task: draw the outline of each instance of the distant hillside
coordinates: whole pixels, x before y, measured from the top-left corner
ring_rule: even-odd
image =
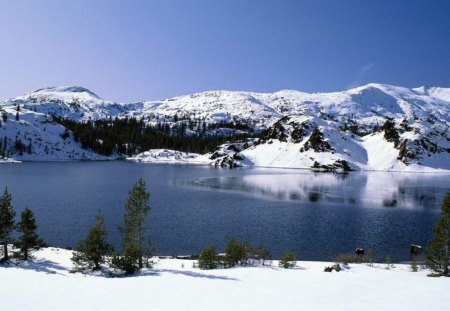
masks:
[[[81,87],[54,87],[41,89],[0,103],[1,116],[0,123],[0,154],[19,160],[103,159],[124,157],[154,148],[162,148],[178,146],[185,151],[200,151],[207,140],[219,137],[231,138],[260,137],[249,144],[240,144],[239,150],[222,153],[229,161],[220,161],[229,165],[251,165],[273,167],[311,168],[326,170],[376,170],[429,171],[450,170],[450,89],[434,87],[407,88],[380,84],[370,84],[342,92],[310,94],[286,89],[275,93],[263,93],[220,91],[211,91],[161,100],[130,103],[116,103],[104,100],[89,90]],[[141,124],[139,133],[121,136],[120,140],[106,128],[116,120],[135,120]],[[95,140],[94,144],[85,144],[86,137],[77,132],[80,128],[60,120],[66,120],[74,124],[89,124],[88,129],[97,135],[89,138]],[[157,135],[165,135],[167,141],[172,140],[169,146],[164,146],[164,142],[152,143]],[[191,137],[192,144],[172,142],[174,137]],[[107,152],[97,146],[107,143],[111,145]],[[154,131],[156,136],[141,136],[146,131]],[[100,125],[107,129],[102,131],[92,130]]]

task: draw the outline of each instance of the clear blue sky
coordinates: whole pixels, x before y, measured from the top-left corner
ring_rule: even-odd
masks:
[[[433,85],[450,87],[450,1],[443,0],[367,1],[323,1],[181,0],[139,1],[51,0],[8,1],[0,1],[0,99],[5,99],[46,86],[78,85],[87,87],[104,98],[119,101],[157,99],[213,89],[240,90],[270,92],[282,89],[296,89],[309,92],[342,90],[370,82],[375,82],[408,86]]]

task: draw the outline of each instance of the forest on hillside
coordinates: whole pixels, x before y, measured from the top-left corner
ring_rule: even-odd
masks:
[[[213,151],[220,145],[226,142],[232,142],[251,137],[257,137],[262,133],[256,133],[243,124],[225,123],[208,124],[204,122],[190,121],[181,121],[173,123],[157,123],[153,125],[135,118],[114,119],[79,122],[54,116],[54,120],[67,128],[62,138],[69,138],[72,132],[74,140],[81,143],[82,147],[102,155],[109,156],[115,154],[130,156],[151,149],[167,148],[187,152],[201,153],[202,154]]]

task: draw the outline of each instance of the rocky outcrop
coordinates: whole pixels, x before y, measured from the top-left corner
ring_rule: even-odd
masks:
[[[217,167],[217,166],[224,167],[233,168],[245,166],[243,163],[246,157],[238,153],[236,153],[232,155],[227,155],[220,158],[217,158],[213,163],[213,165]]]
[[[330,164],[320,164],[319,162],[315,161],[313,165],[312,164],[311,169],[315,171],[330,172],[340,172],[344,173],[356,170],[356,168],[351,166],[346,160],[337,160]]]
[[[207,157],[211,160],[215,160],[211,164],[217,167],[226,167],[233,168],[251,165],[244,155],[240,152],[258,144],[260,140],[256,139],[247,139],[240,141],[231,143],[227,143],[220,146],[213,152]]]
[[[119,103],[103,100],[94,93],[82,87],[53,87],[41,89],[0,103],[0,139],[2,143],[0,149],[7,150],[6,156],[19,160],[105,159],[88,150],[61,124],[55,124],[52,120],[68,119],[74,122],[91,122],[134,117],[147,125],[170,129],[184,124],[184,131],[179,135],[220,136],[258,136],[258,139],[219,146],[213,153],[206,155],[211,162],[218,161],[218,165],[235,165],[252,163],[256,165],[272,167],[327,167],[332,170],[340,165],[346,170],[344,162],[352,169],[410,170],[422,172],[422,167],[450,171],[450,89],[440,88],[418,88],[414,89],[380,84],[369,84],[364,86],[341,92],[310,94],[286,89],[275,93],[263,93],[212,91],[154,101]],[[123,157],[124,153],[118,153],[113,158]],[[242,160],[235,157],[246,157]]]
[[[395,122],[393,121],[394,120],[388,119],[381,128],[384,132],[384,135],[385,139],[389,142],[393,142],[395,147],[398,147],[400,138],[399,134],[396,128],[395,127]]]
[[[262,137],[262,140],[265,141],[272,139],[276,139],[282,141],[289,141],[295,143],[300,143],[308,133],[310,126],[309,122],[299,122],[292,118],[288,116],[281,117],[281,119],[274,123],[274,125],[268,128],[265,133]]]
[[[314,150],[316,152],[334,152],[334,150],[331,146],[329,142],[325,139],[323,134],[319,129],[317,126],[313,131],[309,138],[304,144],[302,148],[301,147],[300,152],[304,152],[309,150],[310,149]]]

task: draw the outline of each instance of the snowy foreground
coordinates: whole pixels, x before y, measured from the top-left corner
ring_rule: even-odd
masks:
[[[450,289],[450,278],[426,278],[427,270],[411,273],[409,265],[396,264],[394,268],[387,270],[384,264],[376,264],[373,268],[363,264],[352,265],[340,272],[324,273],[323,267],[332,263],[318,262],[298,262],[298,268],[286,270],[278,268],[275,261],[270,267],[250,267],[208,271],[192,268],[193,260],[167,259],[158,260],[153,269],[143,271],[133,277],[115,278],[69,273],[71,266],[70,258],[72,252],[64,249],[47,248],[35,253],[35,263],[18,266],[0,267],[0,303],[2,311],[13,310],[272,310],[448,310],[448,293]]]

